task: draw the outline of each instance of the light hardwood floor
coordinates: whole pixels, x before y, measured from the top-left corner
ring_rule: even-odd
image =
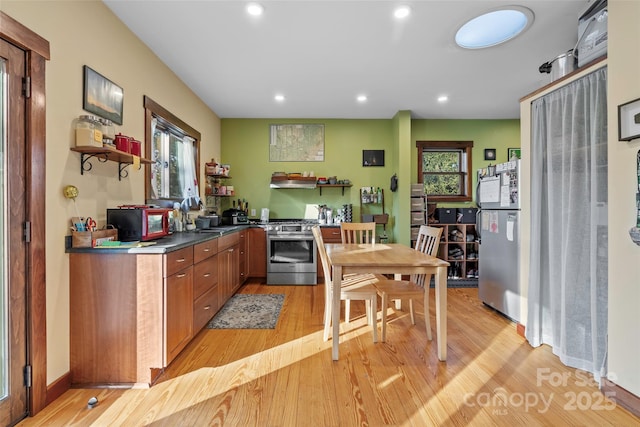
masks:
[[[446,362],[437,361],[435,341],[427,342],[420,303],[416,303],[417,325],[411,326],[408,313],[390,314],[386,343],[373,343],[370,329],[365,323],[363,306],[353,301],[352,310],[357,317],[351,324],[341,326],[340,361],[331,361],[331,341],[322,341],[323,286],[270,286],[250,283],[241,288],[241,293],[282,293],[286,295],[277,327],[272,330],[202,330],[152,388],[143,390],[100,389],[71,389],[37,415],[22,422],[20,426],[44,425],[147,426],[485,426],[565,426],[640,426],[640,420],[602,396],[589,376],[561,364],[548,347],[533,348],[516,333],[515,325],[481,304],[474,288],[453,288],[448,290],[448,357]],[[94,409],[87,409],[87,401],[94,395],[100,402]]]

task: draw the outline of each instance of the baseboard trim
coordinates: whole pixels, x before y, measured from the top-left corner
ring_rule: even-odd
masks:
[[[51,384],[47,386],[45,406],[49,404],[58,398],[68,390],[71,388],[71,376],[69,371],[56,380]]]
[[[615,384],[609,380],[604,380],[600,389],[605,396],[609,397],[621,406],[636,416],[640,418],[640,397]]]
[[[521,324],[522,323],[517,323],[516,326],[516,330],[517,334],[523,338],[525,338],[525,329],[526,329],[525,325]]]

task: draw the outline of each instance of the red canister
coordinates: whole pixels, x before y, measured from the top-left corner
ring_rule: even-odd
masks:
[[[137,156],[141,156],[141,142],[137,140],[131,138],[130,143],[130,154]]]
[[[120,133],[119,134],[115,136],[115,145],[117,150],[122,151],[128,153],[130,153],[131,148],[130,145],[132,138],[131,138]]]

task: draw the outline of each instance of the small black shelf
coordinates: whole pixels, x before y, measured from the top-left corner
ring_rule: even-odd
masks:
[[[322,196],[322,188],[325,187],[341,187],[342,189],[342,194],[344,197],[344,189],[348,187],[352,187],[352,184],[317,184],[317,186],[320,190],[320,196]]]

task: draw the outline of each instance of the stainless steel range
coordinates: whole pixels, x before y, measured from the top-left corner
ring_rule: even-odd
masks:
[[[317,285],[317,249],[311,228],[316,225],[318,221],[289,219],[274,220],[272,219],[266,227],[267,243],[267,285]]]

